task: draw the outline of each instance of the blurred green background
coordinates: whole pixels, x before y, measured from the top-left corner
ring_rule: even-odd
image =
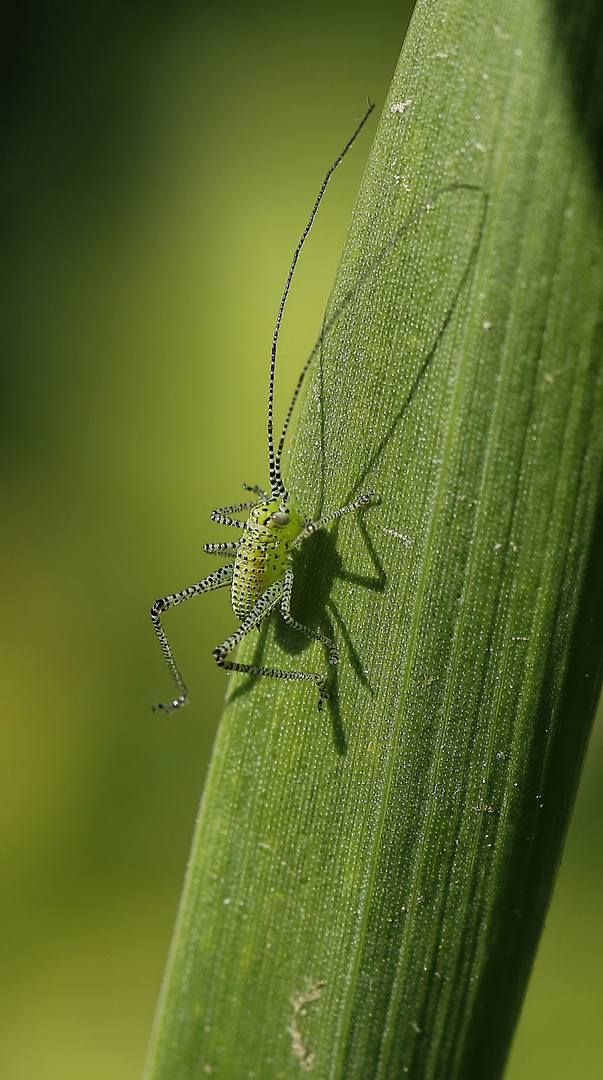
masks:
[[[2,935],[0,1073],[9,1080],[131,1080],[141,1070],[200,794],[226,682],[210,653],[233,625],[226,596],[218,593],[171,615],[168,628],[194,703],[176,718],[150,712],[152,702],[172,695],[172,687],[147,616],[153,598],[192,583],[215,566],[202,554],[202,542],[225,537],[208,519],[212,507],[239,499],[240,483],[266,481],[265,404],[270,337],[289,259],[323,174],[371,98],[382,106],[410,13],[408,3],[208,3],[114,0],[102,4],[30,3],[14,9],[3,62],[2,216],[3,224],[2,562],[4,582],[1,931]],[[508,1071],[508,1080],[603,1076],[603,866],[603,735],[595,732],[558,884]],[[340,170],[300,266],[284,328],[278,386],[281,415],[301,364],[315,339],[374,126]]]

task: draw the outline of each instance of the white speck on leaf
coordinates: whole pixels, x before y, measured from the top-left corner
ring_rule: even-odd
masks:
[[[412,103],[412,99],[409,98],[401,102],[393,103],[390,107],[390,114],[403,114]]]
[[[292,1039],[292,1050],[302,1068],[307,1071],[313,1068],[315,1056],[303,1039],[298,1024],[298,1017],[307,1015],[306,1005],[321,998],[323,984],[325,980],[314,983],[304,994],[296,991],[290,999],[293,1010],[293,1016],[287,1029]]]

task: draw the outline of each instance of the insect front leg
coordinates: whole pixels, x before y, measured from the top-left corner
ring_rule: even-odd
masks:
[[[212,511],[210,516],[211,520],[221,525],[232,526],[241,529],[245,528],[246,522],[236,518],[232,518],[230,515],[241,510],[251,509],[256,503],[243,503],[234,505],[229,507],[217,508]]]
[[[193,586],[155,601],[151,610],[151,621],[156,632],[165,658],[176,684],[178,691],[178,697],[171,702],[154,704],[153,710],[162,709],[169,713],[188,704],[188,695],[186,687],[172,653],[170,645],[162,625],[160,616],[167,610],[190,598],[195,595],[225,587],[231,583],[233,575],[233,563],[220,568]]]
[[[336,511],[323,517],[307,523],[293,542],[292,547],[299,547],[301,543],[315,532],[324,528],[345,514],[361,507],[369,503],[374,496],[374,492],[370,491],[360,496],[355,500],[347,504]]]
[[[315,683],[319,693],[318,709],[322,709],[327,694],[324,678],[317,673],[292,671],[239,663],[225,659],[236,646],[253,628],[258,627],[261,623],[282,601],[286,584],[286,580],[280,580],[272,584],[260,598],[235,632],[219,646],[215,649],[213,654],[217,664],[227,670],[291,681],[296,680],[305,680]],[[292,620],[293,624],[307,633],[308,631]],[[319,637],[321,641],[327,643],[327,639]],[[310,636],[315,637],[314,633],[310,631]]]

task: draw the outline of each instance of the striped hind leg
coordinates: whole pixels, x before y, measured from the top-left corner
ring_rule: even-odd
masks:
[[[293,671],[239,663],[227,659],[228,655],[251,630],[256,627],[280,604],[281,610],[287,581],[287,577],[272,584],[260,598],[235,632],[214,650],[213,654],[217,664],[227,670],[291,681],[303,680],[313,682],[317,687],[319,694],[318,707],[320,711],[327,696],[324,678],[317,673]],[[291,623],[314,638],[314,633],[291,620]],[[327,640],[319,636],[319,640]]]
[[[170,713],[188,704],[188,692],[174,657],[160,618],[163,612],[196,595],[215,590],[229,585],[232,581],[234,564],[229,564],[220,568],[193,586],[155,601],[151,610],[151,620],[161,646],[166,661],[178,688],[178,697],[171,702],[154,704],[153,711],[160,709]]]

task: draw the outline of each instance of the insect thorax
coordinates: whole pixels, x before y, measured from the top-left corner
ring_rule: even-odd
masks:
[[[304,527],[305,518],[287,504],[283,504],[277,498],[265,502],[259,502],[252,507],[244,532],[239,541],[235,560],[231,592],[232,608],[237,617],[244,618],[270,585],[283,578],[286,568],[290,563],[292,544]]]

